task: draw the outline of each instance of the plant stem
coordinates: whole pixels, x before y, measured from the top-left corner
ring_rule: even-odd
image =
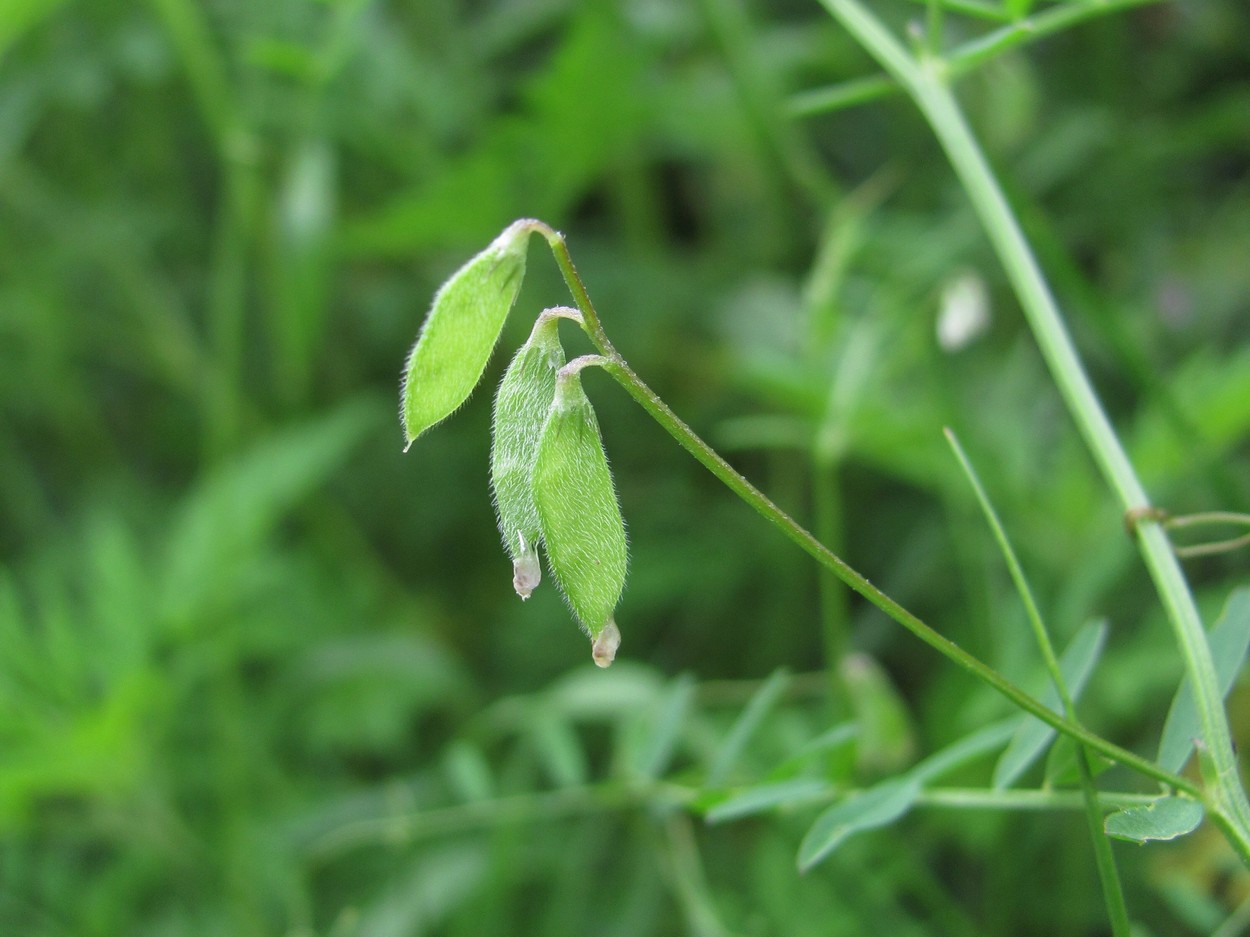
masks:
[[[532,221],[532,229],[544,235],[580,311],[588,335],[608,362],[604,367],[662,428],[734,493],[844,583],[948,659],[987,684],[1021,708],[1066,735],[1117,762],[1197,799],[1202,796],[1196,785],[1108,741],[1056,713],[896,602],[815,538],[748,481],[674,413],[661,398],[641,380],[607,338],[598,315],[561,235],[542,222]]]
[[[850,637],[848,596],[841,583],[826,571],[821,570],[818,581],[819,601],[825,659],[831,675],[831,687],[840,706],[846,703],[846,690],[840,674],[841,665],[850,649]],[[843,527],[843,509],[840,472],[837,463],[831,460],[818,462],[813,466],[812,491],[812,509],[815,535],[824,543],[840,549]]]
[[[1058,388],[1091,453],[1126,511],[1149,507],[1148,499],[1085,373],[1046,282],[1012,212],[947,85],[941,60],[916,61],[858,0],[820,0],[823,4],[905,89],[923,113],[946,152],[1012,282],[1027,319]],[[1165,533],[1158,522],[1147,518],[1138,528],[1137,537],[1144,560],[1167,611],[1192,684],[1212,771],[1207,779],[1209,807],[1243,860],[1250,864],[1250,803],[1240,782],[1231,735],[1210,651],[1196,606]]]

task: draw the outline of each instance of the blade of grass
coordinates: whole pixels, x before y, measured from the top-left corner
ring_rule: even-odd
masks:
[[[1065,716],[1073,722],[1079,722],[1074,701],[1027,578],[1003,526],[975,470],[953,431],[946,427],[946,438],[970,483],[998,545],[1024,607],[1036,641],[1061,702]],[[1081,788],[1097,866],[1112,930],[1116,937],[1129,937],[1131,930],[1120,878],[1105,830],[1094,784],[1089,752],[1086,748],[1077,759]]]

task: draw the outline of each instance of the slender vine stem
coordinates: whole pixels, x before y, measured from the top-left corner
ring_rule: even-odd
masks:
[[[641,380],[611,343],[603,329],[599,315],[574,264],[562,235],[540,221],[531,221],[531,229],[544,235],[581,314],[587,334],[607,361],[603,366],[665,431],[728,488],[839,579],[935,650],[996,690],[1020,708],[1082,744],[1119,763],[1176,790],[1201,799],[1201,791],[1194,784],[1060,716],[989,666],[912,614],[820,542],[737,471],[683,421]]]
[[[1045,279],[1005,197],[948,87],[946,62],[932,58],[915,61],[902,46],[858,0],[820,0],[823,5],[899,83],[919,107],[948,156],[1010,278],[1052,377],[1091,453],[1126,512],[1149,507],[1149,500],[1085,373]],[[1209,771],[1204,770],[1208,791],[1205,800],[1236,850],[1250,865],[1250,805],[1240,781],[1232,738],[1211,654],[1197,609],[1177,559],[1161,525],[1147,515],[1136,531],[1144,561],[1165,607],[1194,690],[1209,761]]]
[[[984,35],[956,46],[943,56],[947,74],[953,78],[971,73],[988,61],[1018,47],[1043,39],[1090,18],[1157,2],[1161,0],[1087,0],[1049,7],[1030,17],[1007,24]],[[853,79],[830,86],[800,92],[790,98],[787,109],[794,118],[814,116],[880,99],[904,90],[899,81],[887,73]],[[953,11],[975,16],[982,15],[972,9],[946,5]]]

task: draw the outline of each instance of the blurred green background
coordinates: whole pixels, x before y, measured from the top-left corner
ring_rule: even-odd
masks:
[[[615,344],[654,388],[742,471],[904,605],[1031,689],[1042,681],[1017,598],[940,431],[953,426],[985,478],[1061,644],[1089,619],[1107,618],[1111,637],[1081,709],[1094,730],[1150,754],[1182,665],[1116,508],[1072,429],[968,205],[918,114],[900,95],[820,114],[794,96],[875,71],[814,0],[6,0],[0,4],[0,935],[601,935],[1102,934],[1106,925],[1081,816],[918,810],[895,827],[859,836],[806,876],[795,872],[796,848],[819,803],[709,827],[700,810],[737,786],[810,775],[859,784],[1010,713],[1009,706],[840,589],[673,444],[605,376],[588,377],[630,529],[633,573],[617,617],[625,638],[616,666],[602,674],[552,588],[519,604],[496,535],[487,484],[490,388],[541,307],[569,301],[553,263],[536,241],[525,289],[482,387],[461,413],[400,456],[398,372],[438,283],[516,217],[537,216],[563,231]],[[1036,247],[1109,409],[1156,501],[1175,512],[1250,506],[1250,8],[1238,0],[1144,5],[989,60],[960,82],[960,96]],[[1173,846],[1115,848],[1142,934],[1208,933],[1250,890],[1217,836],[1205,830]],[[935,328],[957,280],[983,291],[989,323],[968,343],[943,348]],[[1201,605],[1212,618],[1247,569],[1246,551],[1188,565]],[[994,24],[952,14],[946,42],[972,40]],[[860,722],[853,751],[821,738],[851,714]],[[878,11],[902,30],[924,7],[880,2]],[[741,708],[778,667],[796,676],[767,683],[754,727]],[[831,696],[827,665],[853,650],[845,679]],[[1234,691],[1234,728],[1246,739],[1250,698]],[[983,785],[988,765],[955,780]]]

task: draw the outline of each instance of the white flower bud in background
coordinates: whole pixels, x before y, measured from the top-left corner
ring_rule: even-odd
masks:
[[[962,271],[949,279],[943,287],[941,303],[936,326],[936,334],[939,346],[946,352],[955,352],[965,347],[981,335],[988,327],[990,319],[988,293],[984,280],[975,271]]]

